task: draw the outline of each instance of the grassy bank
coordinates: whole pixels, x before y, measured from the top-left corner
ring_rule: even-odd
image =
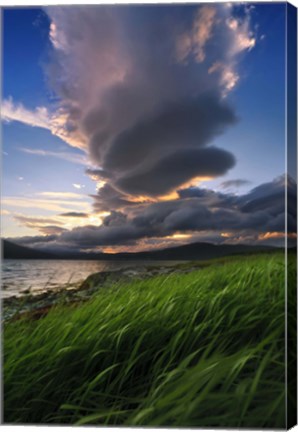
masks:
[[[183,274],[177,273],[122,285],[118,283],[109,288],[100,290],[91,300],[79,306],[57,306],[44,318],[37,321],[18,321],[4,325],[4,423],[33,423],[172,426],[203,427],[265,427],[276,428],[285,426],[284,383],[284,254],[231,258],[230,262]]]

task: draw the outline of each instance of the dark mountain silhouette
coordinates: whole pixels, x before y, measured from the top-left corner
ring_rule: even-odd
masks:
[[[6,240],[2,240],[2,255],[4,259],[54,259],[58,257],[48,252],[41,251],[34,249],[21,246]]]
[[[277,249],[269,246],[231,245],[217,245],[209,243],[193,243],[181,246],[158,250],[133,253],[119,253],[115,254],[101,253],[90,253],[76,252],[72,253],[68,252],[64,253],[59,252],[53,253],[33,249],[18,245],[6,240],[2,240],[3,259],[66,259],[101,260],[201,260],[237,254],[251,253],[271,251]]]

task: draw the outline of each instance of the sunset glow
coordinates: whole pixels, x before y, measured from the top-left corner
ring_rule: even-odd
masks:
[[[290,201],[295,189],[295,171],[285,174],[284,131],[284,84],[285,10],[282,4],[274,5],[276,21],[268,20],[269,6],[210,3],[159,7],[145,5],[138,7],[91,6],[82,10],[77,6],[4,10],[3,91],[2,111],[3,131],[3,172],[2,223],[4,237],[34,247],[105,251],[148,250],[201,241],[215,243],[280,244],[284,229],[283,203],[286,182]],[[288,239],[293,240],[295,227],[290,217]],[[156,49],[154,36],[158,34],[163,43]]]

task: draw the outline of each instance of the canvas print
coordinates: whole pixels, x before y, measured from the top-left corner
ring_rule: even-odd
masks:
[[[1,198],[2,238],[2,423],[8,425],[120,426],[125,427],[287,429],[296,424],[297,402],[296,332],[297,322],[296,297],[297,9],[289,3],[212,2],[187,4],[68,5],[2,8],[2,194]]]

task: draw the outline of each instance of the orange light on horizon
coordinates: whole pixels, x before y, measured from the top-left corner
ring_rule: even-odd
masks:
[[[166,195],[160,196],[159,195],[157,202],[158,200],[161,201],[169,201],[178,199],[179,197],[178,193],[175,191],[173,191]]]
[[[258,237],[259,240],[264,240],[274,238],[283,238],[285,237],[285,233],[283,232],[267,232],[263,234],[260,234]],[[297,234],[295,233],[288,233],[287,236],[289,238],[297,238]]]
[[[184,234],[180,233],[176,233],[174,234],[169,236],[163,237],[166,239],[187,239],[193,236],[191,235],[193,234]]]
[[[125,252],[126,250],[121,249],[117,248],[107,247],[103,247],[102,250],[103,253],[114,254],[116,254],[120,252]]]
[[[173,190],[167,194],[158,196],[154,199],[145,196],[139,197],[136,198],[138,199],[143,198],[141,199],[148,200],[144,202],[149,202],[168,201],[175,200],[179,198],[179,193],[178,195],[177,190],[179,190],[194,186],[206,181],[210,181],[214,180],[214,178],[209,176],[204,176],[206,177],[195,177],[188,181],[182,184],[176,189]],[[134,201],[134,199],[130,197],[129,200]]]
[[[147,196],[140,195],[138,196],[132,196],[128,195],[124,197],[127,201],[141,204],[146,203],[151,203],[155,202],[155,200]]]
[[[220,237],[229,238],[233,236],[233,233],[229,232],[222,232],[220,235],[222,236]]]
[[[147,203],[153,203],[163,201],[168,201],[175,200],[179,199],[179,195],[176,190],[184,189],[198,184],[205,181],[210,181],[215,179],[209,176],[205,176],[203,177],[195,177],[188,181],[182,184],[173,190],[166,194],[154,197],[147,195],[135,195],[123,194],[126,200],[130,202],[142,204]],[[98,180],[98,176],[91,176],[91,179],[97,180],[96,186],[98,191],[105,186],[106,182],[105,180]]]

